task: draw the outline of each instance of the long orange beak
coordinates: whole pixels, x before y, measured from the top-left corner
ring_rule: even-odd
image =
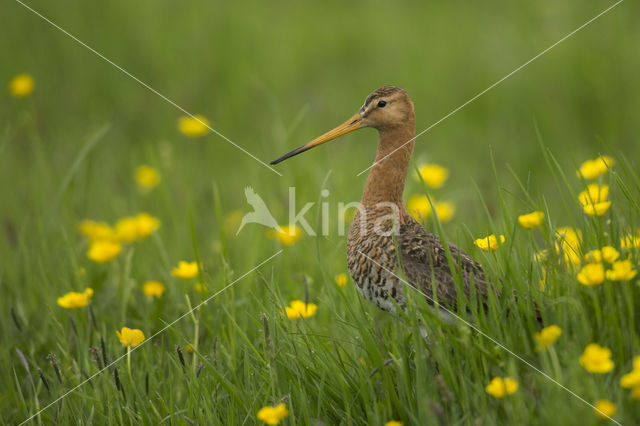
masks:
[[[270,164],[274,165],[303,152],[353,131],[366,127],[363,123],[362,117],[357,113],[341,125],[340,125],[306,144],[299,147],[271,162]]]

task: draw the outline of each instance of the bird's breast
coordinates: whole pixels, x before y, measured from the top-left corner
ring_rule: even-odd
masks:
[[[350,274],[357,286],[359,291],[364,298],[381,309],[395,314],[396,304],[403,308],[406,302],[402,283],[396,275],[398,264],[395,249],[392,221],[388,223],[381,221],[376,222],[371,220],[365,222],[361,210],[355,216],[350,228],[347,247],[347,261]]]

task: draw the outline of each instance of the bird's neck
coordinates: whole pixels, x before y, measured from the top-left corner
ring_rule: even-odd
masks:
[[[405,126],[379,130],[379,140],[376,159],[367,179],[361,203],[366,207],[374,207],[381,202],[390,202],[396,204],[402,209],[403,204],[402,197],[411,154],[414,148],[415,124],[414,120],[409,120]]]

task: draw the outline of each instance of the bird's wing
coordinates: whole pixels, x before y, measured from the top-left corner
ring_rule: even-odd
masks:
[[[411,218],[401,226],[398,240],[401,264],[404,272],[414,286],[418,286],[429,298],[433,298],[433,284],[435,288],[439,303],[456,310],[457,304],[457,291],[455,279],[451,272],[444,247],[437,237],[424,229],[421,225]],[[464,294],[469,301],[474,293],[480,306],[484,306],[486,302],[488,287],[482,267],[469,256],[450,243],[449,247],[456,271],[462,276]]]

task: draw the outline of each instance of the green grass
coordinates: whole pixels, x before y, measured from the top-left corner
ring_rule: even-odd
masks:
[[[13,99],[4,88],[0,97],[0,291],[0,418],[3,424],[18,424],[51,404],[30,423],[156,424],[161,423],[254,424],[260,407],[285,401],[291,413],[283,424],[382,424],[394,418],[408,424],[602,424],[591,408],[465,324],[443,325],[430,311],[424,298],[408,289],[410,307],[402,319],[380,312],[361,298],[351,280],[344,290],[332,278],[345,270],[345,237],[337,235],[337,203],[359,200],[365,178],[355,176],[374,159],[375,132],[361,131],[281,164],[281,178],[215,135],[188,140],[175,129],[180,112],[16,3],[8,2],[0,18],[1,85],[23,71],[34,75],[37,89],[26,99]],[[452,171],[446,186],[428,195],[456,203],[457,213],[449,224],[424,224],[480,261],[490,277],[501,278],[505,295],[513,288],[528,298],[491,300],[488,312],[475,315],[473,325],[590,403],[606,398],[617,404],[616,422],[632,425],[640,420],[640,405],[618,382],[640,352],[639,281],[582,287],[572,270],[560,264],[554,250],[556,228],[568,225],[582,231],[584,252],[608,244],[619,246],[620,237],[640,227],[637,112],[640,108],[638,4],[627,1],[419,138],[413,160],[440,162]],[[353,114],[370,91],[384,83],[405,87],[415,101],[419,132],[610,5],[597,1],[470,4],[466,2],[408,3],[326,1],[318,4],[142,1],[133,3],[116,0],[103,5],[35,1],[27,3],[192,113],[204,114],[216,129],[266,162],[313,138]],[[259,225],[248,225],[237,237],[233,211],[248,212],[243,190],[250,185],[263,197],[280,223],[288,221],[288,187],[296,186],[297,207],[316,201],[306,218],[318,227],[320,190],[329,189],[330,236],[304,236],[292,246],[280,247]],[[86,218],[110,222],[145,210],[163,223],[151,237],[127,246],[113,262],[98,265],[86,258],[87,241],[77,234],[77,223]],[[603,153],[616,157],[616,165],[602,180],[611,186],[612,210],[600,219],[585,216],[575,197],[585,184],[574,173],[580,162]],[[577,360],[591,341],[611,348],[616,368],[602,375],[588,373]],[[546,325],[558,324],[564,333],[548,351],[536,352],[531,301],[539,303]],[[200,278],[210,289],[205,296],[195,290],[196,279],[185,281],[169,275],[178,261],[198,258],[204,265]],[[114,332],[124,326],[142,329],[148,338],[165,329],[127,357]],[[310,302],[318,304],[316,316],[291,321],[281,314],[290,300],[305,298],[305,274]],[[162,183],[146,195],[136,189],[132,171],[142,163],[158,168]],[[66,310],[55,303],[65,292],[93,287],[92,309]],[[511,376],[519,382],[519,391],[500,401],[483,390],[493,376]],[[504,233],[508,242],[495,253],[483,253],[472,240],[490,233]],[[536,209],[546,211],[545,223],[533,232],[517,227],[517,215]],[[149,300],[140,292],[143,281],[160,279],[168,288],[162,298]],[[542,271],[532,254],[546,247],[546,293],[538,289]],[[423,185],[410,177],[405,195],[423,192]],[[95,378],[103,363],[101,339],[109,362],[123,358]],[[168,328],[176,319],[233,282],[231,286]],[[638,250],[622,251],[638,268]],[[429,330],[430,351],[420,333],[421,324]],[[251,273],[254,267],[282,249],[282,253]],[[59,381],[49,354],[59,369]]]

